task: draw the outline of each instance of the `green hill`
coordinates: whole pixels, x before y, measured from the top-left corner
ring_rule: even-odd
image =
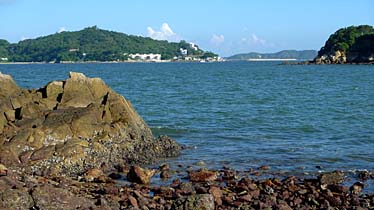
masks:
[[[129,35],[122,33],[104,30],[98,28],[96,26],[73,32],[63,32],[34,39],[30,39],[11,44],[4,40],[0,40],[0,57],[6,56],[10,62],[51,62],[74,61],[123,61],[128,59],[128,55],[137,53],[144,54],[150,53],[157,54],[161,54],[161,60],[169,59],[182,56],[180,48],[187,49],[187,55],[194,57],[203,57],[211,54],[205,52],[199,48],[195,49],[188,43],[184,41],[178,43],[155,40],[145,37]]]
[[[331,64],[340,63],[363,63],[374,62],[374,27],[369,25],[361,25],[359,26],[352,26],[344,28],[338,30],[329,37],[325,44],[320,50],[317,57],[315,59],[315,63],[333,63]]]
[[[307,60],[311,60],[315,58],[317,54],[317,51],[313,50],[304,50],[300,51],[294,50],[285,50],[275,53],[260,53],[254,52],[234,55],[227,58],[229,60],[238,60],[259,59],[288,59]]]

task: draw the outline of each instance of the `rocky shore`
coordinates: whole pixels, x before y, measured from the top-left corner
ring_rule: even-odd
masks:
[[[265,178],[257,176],[270,168],[265,166],[254,170],[238,171],[227,168],[212,170],[181,165],[176,168],[163,164],[155,168],[146,168],[146,164],[154,163],[163,158],[177,156],[182,148],[175,141],[165,135],[155,138],[143,119],[137,114],[128,100],[113,91],[100,78],[89,78],[82,74],[72,72],[66,81],[54,81],[37,90],[26,90],[19,87],[9,75],[0,74],[0,209],[98,209],[213,209],[374,209],[374,194],[363,194],[365,183],[357,182],[349,186],[343,185],[345,174],[339,171],[322,174],[317,177],[308,179],[295,177]],[[374,178],[374,172],[363,172],[358,176],[362,181]]]
[[[131,166],[125,165],[112,172],[105,172],[101,169],[95,168],[88,170],[80,176],[73,177],[59,176],[43,176],[31,175],[10,170],[1,165],[0,174],[0,209],[130,209],[171,209],[186,210],[203,209],[207,210],[220,209],[277,209],[281,210],[302,209],[374,209],[374,194],[363,194],[362,189],[366,186],[362,182],[357,182],[350,186],[345,186],[341,184],[345,177],[344,173],[338,171],[322,174],[316,178],[302,179],[292,176],[281,179],[275,178],[262,179],[255,176],[266,168],[241,172],[226,168],[216,171],[204,169],[194,170],[182,167],[177,170],[171,170],[168,165],[163,164],[157,169],[150,169],[142,168],[136,165]],[[160,184],[149,184],[152,178],[157,180],[160,176],[165,181]],[[366,172],[361,178],[374,179],[374,172]],[[176,175],[182,178],[168,178]]]

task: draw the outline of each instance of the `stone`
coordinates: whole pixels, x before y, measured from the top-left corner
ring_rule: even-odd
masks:
[[[204,182],[215,181],[213,180],[217,179],[218,173],[215,171],[210,171],[205,169],[201,169],[197,171],[190,171],[189,174],[189,180],[193,182]]]
[[[223,193],[221,189],[217,187],[213,186],[211,186],[209,190],[209,193],[213,196],[214,200],[217,205],[222,205],[222,199]]]
[[[349,190],[354,194],[358,194],[361,193],[364,188],[364,184],[360,182],[357,182],[355,183],[351,186]]]
[[[325,173],[321,174],[318,178],[320,182],[321,185],[331,185],[338,184],[344,181],[344,173],[340,171],[335,171],[333,172]]]
[[[208,210],[214,210],[215,208],[214,199],[212,195],[208,194],[200,194],[196,195],[192,195],[175,200],[172,205],[172,209],[177,210],[191,210],[195,209]]]
[[[128,181],[133,182],[140,184],[149,184],[152,176],[155,174],[155,170],[144,169],[139,166],[131,166],[127,176]]]
[[[84,176],[85,180],[89,182],[92,182],[99,179],[100,177],[104,175],[103,171],[99,169],[95,168],[94,168],[87,170]]]
[[[8,172],[8,169],[2,164],[0,164],[0,178],[2,176],[6,176]]]
[[[26,190],[18,189],[9,189],[4,191],[0,191],[0,209],[5,209],[3,210],[9,209],[9,210],[13,209],[26,210],[31,209],[34,205],[33,199],[30,195]]]
[[[32,196],[35,203],[35,207],[38,209],[88,209],[94,205],[92,201],[80,196],[74,194],[66,189],[58,188],[47,184],[40,187],[35,188],[32,192]]]

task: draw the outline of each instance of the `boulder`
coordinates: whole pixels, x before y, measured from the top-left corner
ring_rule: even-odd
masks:
[[[140,184],[149,184],[152,176],[155,174],[155,170],[144,169],[139,166],[131,166],[131,167],[127,175],[127,177],[128,181],[133,182]]]
[[[71,72],[69,78],[64,81],[52,81],[42,88],[35,90],[26,90],[19,88],[11,77],[0,73],[0,162],[4,164],[11,169],[21,167],[26,173],[44,175],[61,175],[74,176],[81,175],[90,168],[98,168],[104,164],[110,169],[118,165],[139,163],[143,164],[155,162],[159,158],[175,156],[179,154],[180,146],[173,140],[166,136],[154,138],[152,132],[141,117],[136,112],[130,102],[107,86],[101,78],[89,78],[80,73]]]

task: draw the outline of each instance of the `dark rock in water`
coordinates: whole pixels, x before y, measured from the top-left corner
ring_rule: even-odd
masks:
[[[105,165],[110,168],[128,163],[151,163],[161,157],[171,157],[179,154],[180,146],[173,140],[165,136],[155,139],[149,128],[143,120],[136,112],[129,101],[112,90],[100,78],[87,78],[83,74],[71,72],[70,78],[65,81],[54,81],[37,90],[26,90],[19,88],[9,75],[0,74],[0,162],[10,168],[22,167],[27,173],[45,175],[49,174],[74,176],[82,174],[88,169]]]
[[[127,173],[127,177],[128,181],[133,182],[140,184],[149,184],[150,182],[151,177],[155,174],[155,170],[144,169],[138,166],[132,166],[130,169],[128,175]]]

